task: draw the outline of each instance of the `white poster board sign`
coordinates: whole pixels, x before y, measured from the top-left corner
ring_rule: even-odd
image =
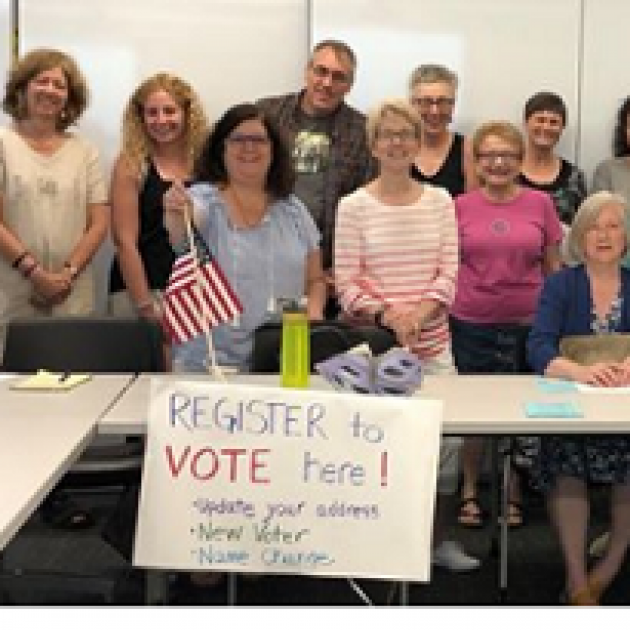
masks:
[[[443,403],[413,398],[378,397],[322,391],[231,384],[165,381],[158,378],[152,380],[147,443],[133,564],[150,568],[369,577],[427,582],[430,574],[430,549]]]

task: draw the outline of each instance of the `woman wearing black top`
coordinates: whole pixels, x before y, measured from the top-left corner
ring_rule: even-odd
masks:
[[[174,180],[187,181],[191,179],[194,163],[207,136],[208,126],[200,101],[190,86],[180,78],[167,73],[159,73],[145,80],[132,95],[124,113],[122,150],[114,166],[111,188],[113,238],[117,249],[110,276],[109,297],[110,312],[117,315],[137,314],[142,317],[159,320],[159,306],[155,299],[166,286],[175,257],[163,224],[162,197]]]
[[[567,121],[567,113],[565,104],[559,95],[549,92],[539,92],[532,96],[525,105],[524,116],[526,135],[526,150],[521,170],[520,181],[523,185],[546,192],[552,197],[561,222],[566,226],[570,225],[579,205],[586,197],[586,184],[583,172],[570,162],[554,153]]]
[[[410,84],[410,93],[411,101],[422,119],[422,133],[420,150],[412,167],[412,175],[415,179],[444,188],[454,197],[475,187],[476,183],[469,140],[462,135],[449,130],[456,98],[458,79],[455,73],[440,65],[430,64],[420,66],[412,73]]]

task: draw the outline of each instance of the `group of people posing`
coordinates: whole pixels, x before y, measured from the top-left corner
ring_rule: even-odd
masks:
[[[209,247],[245,308],[239,318],[212,331],[218,362],[246,372],[250,366],[255,329],[278,315],[283,298],[306,299],[309,319],[340,318],[387,327],[398,342],[421,357],[426,373],[537,373],[603,386],[630,384],[630,361],[581,365],[560,355],[560,340],[566,336],[630,331],[630,272],[624,269],[630,188],[630,97],[619,110],[613,156],[597,168],[589,197],[583,172],[555,152],[568,116],[562,97],[548,91],[535,94],[525,104],[523,130],[508,121],[487,121],[469,138],[449,130],[457,94],[457,75],[440,65],[420,65],[411,76],[408,98],[385,100],[365,116],[345,103],[357,67],[353,51],[343,42],[328,39],[316,45],[305,69],[305,86],[300,92],[232,106],[211,126],[198,96],[187,82],[166,72],[149,77],[134,91],[124,111],[121,148],[108,188],[95,146],[70,130],[88,105],[87,85],[74,59],[59,51],[38,48],[18,60],[9,73],[2,107],[14,122],[0,132],[0,340],[9,321],[20,316],[90,314],[96,307],[91,262],[110,231],[117,250],[109,278],[109,311],[161,321],[160,301],[175,258],[189,248],[186,222],[190,219]],[[597,603],[619,570],[630,541],[630,444],[625,436],[542,437],[530,474],[545,494],[565,558],[567,599],[576,603]],[[444,540],[444,516],[439,495],[458,492],[461,450],[461,502],[458,520],[463,526],[483,526],[485,516],[478,490],[483,440],[449,438],[441,446],[433,560],[435,565],[464,572],[480,565],[454,541]],[[611,527],[604,553],[589,573],[586,564],[589,482],[611,484]],[[205,341],[200,337],[172,350],[174,370],[207,371],[209,358]],[[509,520],[513,527],[523,523],[520,481],[515,474],[510,487]]]

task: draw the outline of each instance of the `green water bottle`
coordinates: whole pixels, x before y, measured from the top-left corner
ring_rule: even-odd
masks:
[[[295,301],[291,301],[284,306],[282,318],[281,378],[282,387],[303,388],[308,388],[310,369],[310,346],[309,327],[306,310]]]

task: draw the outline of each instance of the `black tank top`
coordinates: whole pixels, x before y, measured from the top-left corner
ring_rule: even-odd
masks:
[[[463,162],[463,146],[464,138],[460,133],[455,133],[451,145],[450,149],[443,163],[436,173],[432,176],[428,176],[421,172],[414,163],[411,169],[411,174],[414,179],[444,188],[454,197],[465,192],[465,180]]]
[[[164,209],[162,204],[164,194],[172,182],[163,180],[152,162],[149,162],[147,174],[139,198],[140,222],[138,240],[138,249],[143,263],[149,286],[151,290],[163,290],[166,286],[175,257],[174,253],[169,241],[168,233],[163,224]],[[117,258],[115,258],[111,269],[109,293],[115,293],[126,289]]]

